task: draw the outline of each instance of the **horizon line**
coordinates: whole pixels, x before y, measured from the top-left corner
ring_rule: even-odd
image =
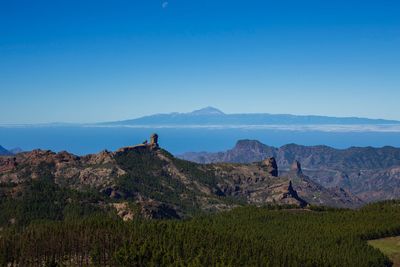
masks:
[[[210,106],[186,112],[168,112],[154,113],[140,116],[132,118],[122,119],[117,119],[104,121],[88,122],[82,122],[60,121],[41,122],[19,123],[0,123],[0,127],[13,126],[37,126],[44,125],[48,126],[55,125],[85,125],[92,124],[113,123],[122,122],[126,121],[139,119],[153,116],[164,115],[185,115],[194,114],[208,109],[212,109],[221,113],[217,114],[207,114],[210,115],[220,116],[239,115],[262,115],[283,116],[306,117],[322,117],[326,118],[349,119],[357,119],[374,120],[378,120],[392,122],[397,122],[394,124],[400,124],[400,119],[390,119],[378,117],[357,116],[351,115],[345,116],[329,115],[307,114],[278,113],[260,112],[250,112],[224,113],[221,109]]]

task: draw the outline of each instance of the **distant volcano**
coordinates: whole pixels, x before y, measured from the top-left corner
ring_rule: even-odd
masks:
[[[210,106],[209,107],[201,108],[203,109],[196,110],[190,113],[192,115],[225,115],[225,113],[218,109]]]
[[[220,126],[244,126],[283,125],[293,126],[310,125],[315,126],[322,125],[373,125],[378,126],[387,125],[395,125],[400,126],[400,121],[378,119],[374,119],[351,117],[335,117],[308,115],[275,114],[263,113],[227,114],[216,108],[210,106],[187,113],[179,113],[177,112],[165,114],[156,114],[128,120],[111,122],[100,123],[96,125],[116,125],[139,126]]]

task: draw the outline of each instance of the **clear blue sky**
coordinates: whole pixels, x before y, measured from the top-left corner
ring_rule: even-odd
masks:
[[[126,119],[154,113],[175,111],[184,112],[212,105],[228,113],[255,112],[357,116],[377,118],[400,119],[400,4],[399,0],[327,1],[278,1],[172,0],[168,1],[150,0],[109,1],[97,0],[48,0],[1,0],[0,8],[0,123],[73,122],[90,122]]]

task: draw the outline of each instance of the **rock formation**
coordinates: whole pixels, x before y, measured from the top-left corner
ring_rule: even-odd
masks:
[[[153,133],[150,138],[150,146],[156,147],[160,146],[158,144],[158,135],[155,133]]]
[[[272,157],[265,159],[262,163],[262,164],[267,170],[267,171],[271,176],[278,177],[278,167],[276,161],[274,157]]]
[[[16,159],[17,158],[14,157],[10,158],[0,159],[0,172],[5,172],[13,170],[17,165]]]
[[[289,184],[287,190],[288,191],[283,194],[282,200],[288,199],[292,200],[288,203],[292,204],[296,204],[302,207],[303,207],[309,204],[303,199],[299,197],[297,191],[293,189],[292,181],[289,181]]]
[[[297,174],[295,175],[300,175],[302,174],[302,170],[301,165],[299,161],[295,160],[292,164],[290,168],[290,170],[291,172]]]
[[[123,147],[118,150],[117,151],[117,152],[122,153],[124,153],[131,150],[142,149],[157,149],[159,148],[158,139],[158,135],[155,133],[153,133],[150,137],[150,143],[146,140],[140,144],[135,145],[133,146]]]

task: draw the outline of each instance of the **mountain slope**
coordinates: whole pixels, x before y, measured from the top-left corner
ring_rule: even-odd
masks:
[[[322,185],[329,188],[339,187],[344,188],[357,195],[366,201],[374,201],[378,200],[400,198],[400,149],[392,147],[374,148],[370,147],[362,148],[353,147],[348,149],[340,150],[325,146],[310,146],[312,147],[290,144],[277,148],[265,145],[257,141],[251,140],[239,140],[234,148],[225,152],[213,153],[187,153],[179,157],[192,161],[201,163],[226,162],[247,163],[257,161],[267,157],[275,157],[283,173],[289,170],[291,162],[297,160],[302,163],[304,173],[313,180]]]
[[[153,143],[123,148],[115,152],[104,151],[98,154],[79,157],[66,152],[55,153],[50,151],[36,150],[8,157],[0,157],[0,195],[12,203],[16,201],[24,204],[28,193],[43,195],[43,199],[50,199],[52,203],[64,203],[67,207],[70,200],[77,205],[87,205],[100,209],[114,209],[123,219],[130,219],[136,216],[142,216],[148,218],[181,218],[204,212],[224,210],[246,204],[264,205],[269,204],[305,206],[307,203],[340,207],[351,207],[358,206],[363,203],[358,199],[326,189],[302,175],[289,173],[281,177],[277,177],[277,168],[272,159],[250,164],[198,164],[176,158]],[[38,187],[51,188],[49,195],[43,193],[43,190],[35,191]],[[60,192],[62,199],[57,199],[52,192]],[[90,193],[91,198],[76,197]],[[46,202],[40,202],[39,207],[47,206]],[[63,210],[64,206],[56,208]]]

